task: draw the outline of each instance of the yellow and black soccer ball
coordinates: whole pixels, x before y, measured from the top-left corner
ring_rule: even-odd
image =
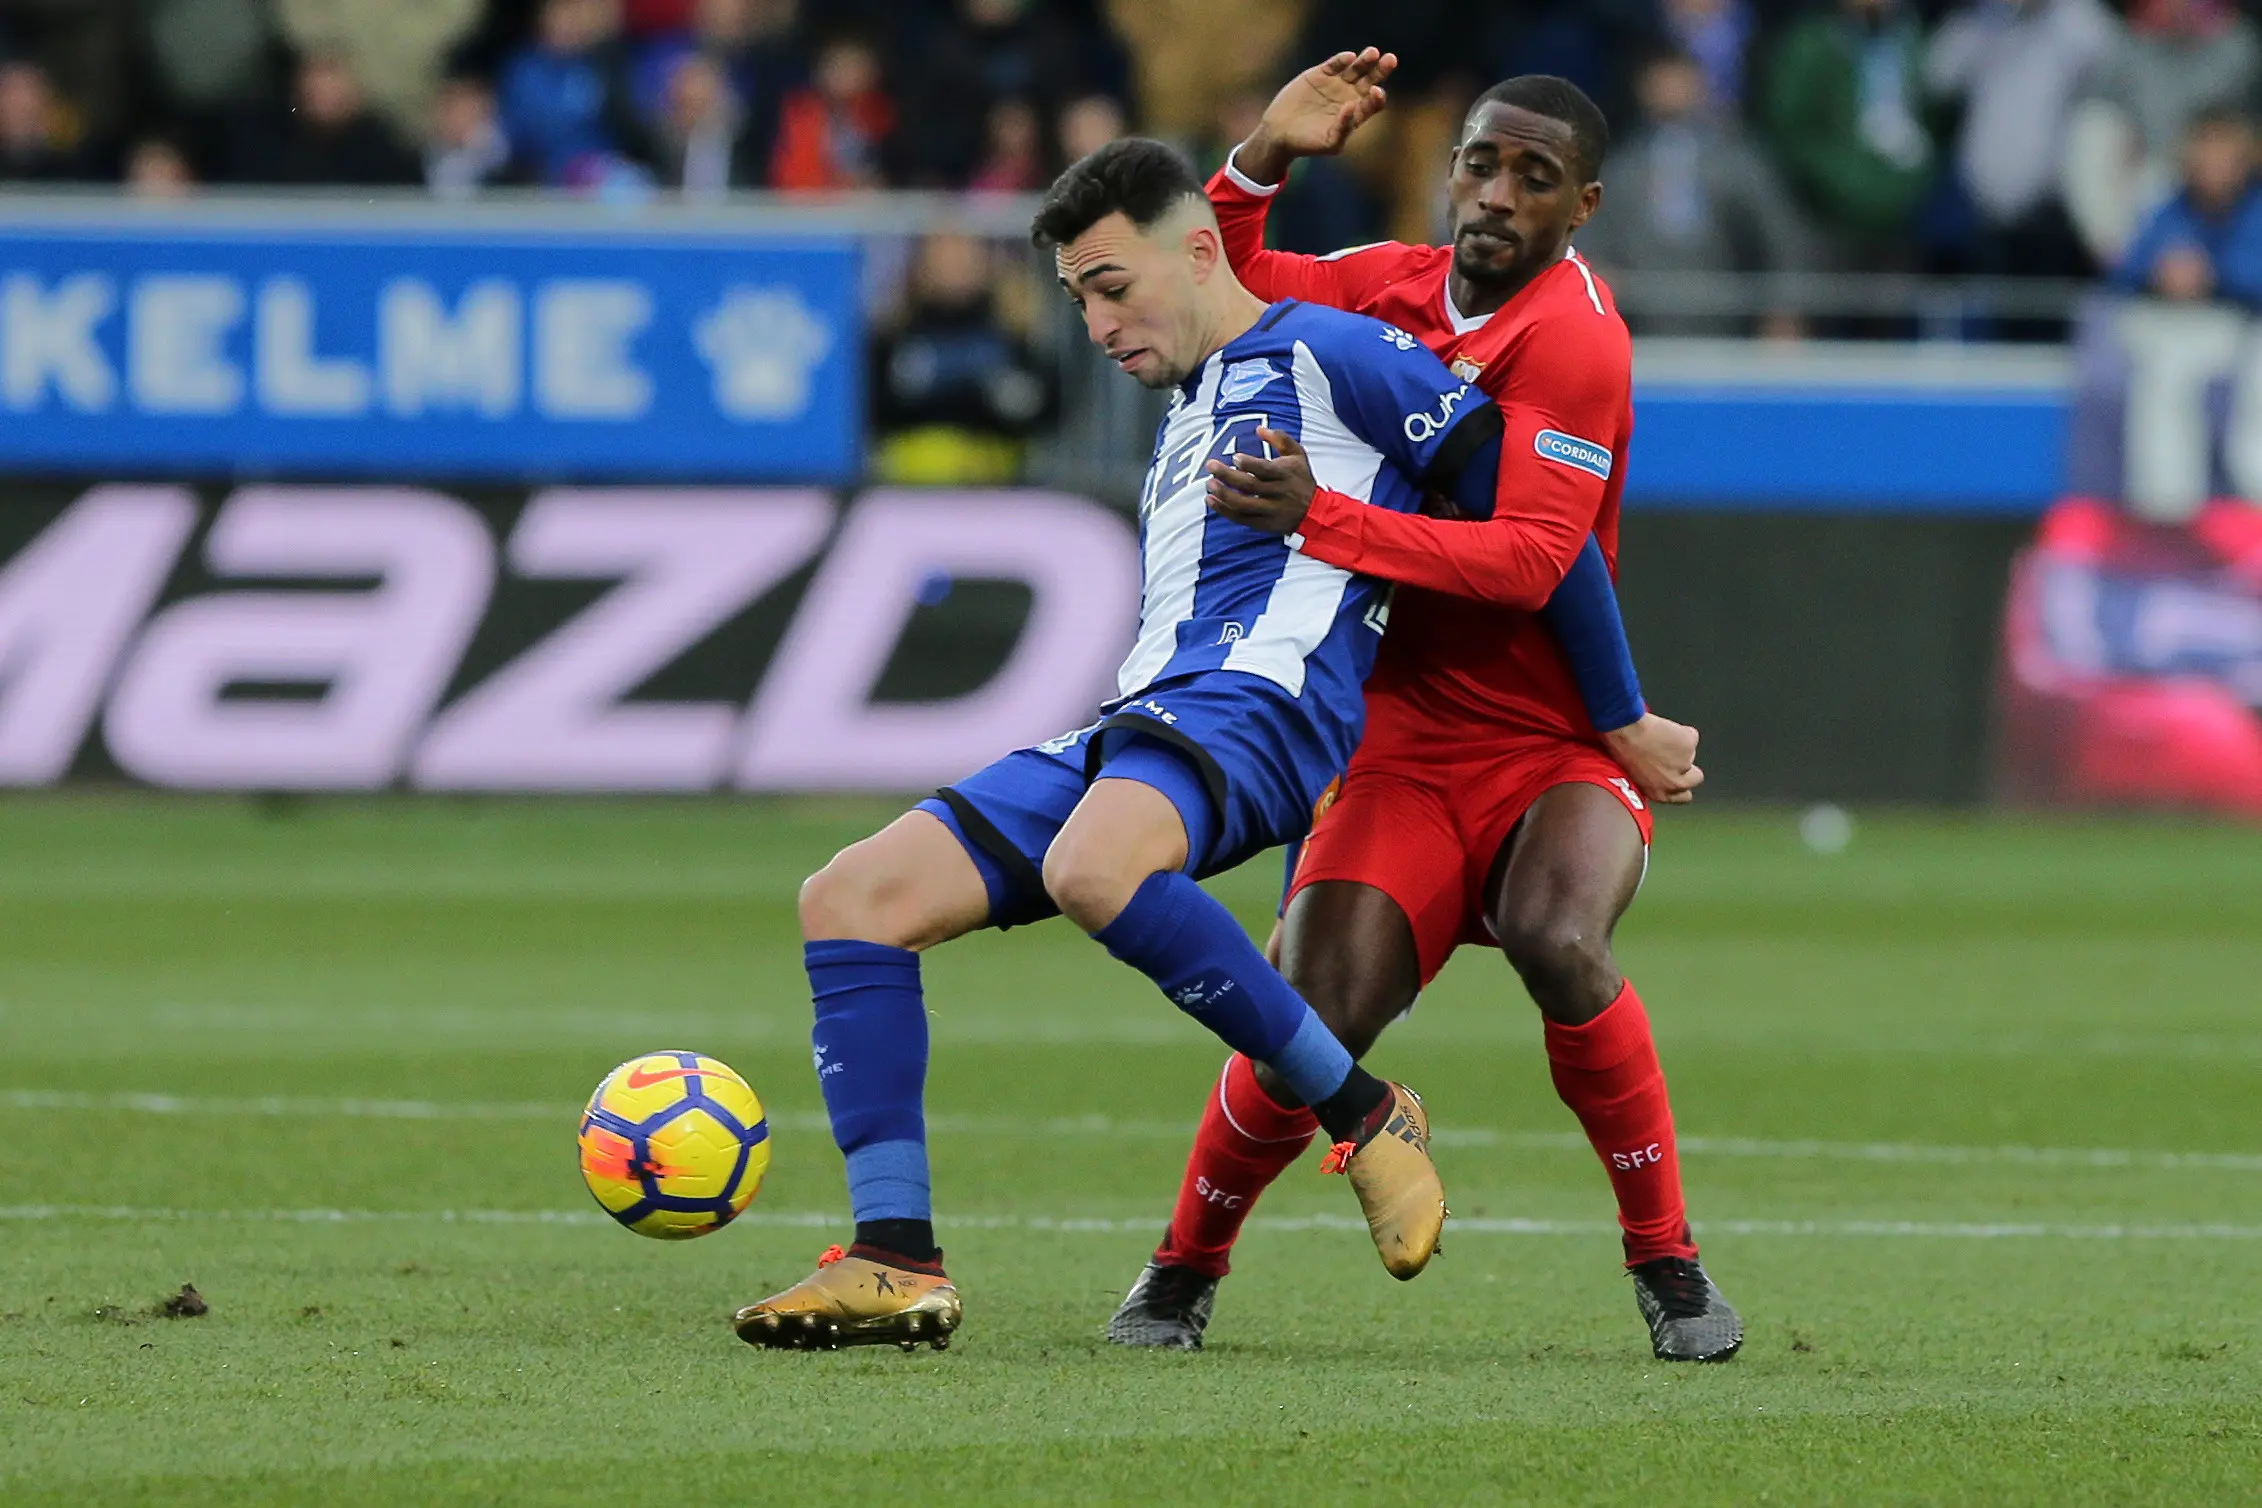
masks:
[[[759,1097],[741,1076],[717,1059],[686,1051],[664,1051],[636,1057],[614,1069],[598,1086],[583,1113],[578,1140],[582,1175],[595,1199],[613,1218],[636,1233],[660,1239],[687,1239],[717,1230],[743,1212],[756,1194],[771,1157],[769,1130]]]

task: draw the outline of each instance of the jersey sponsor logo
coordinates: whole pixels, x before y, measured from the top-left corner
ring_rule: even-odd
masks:
[[[1552,429],[1539,432],[1534,439],[1535,453],[1541,458],[1587,472],[1601,479],[1608,480],[1612,473],[1614,461],[1612,453],[1608,448]]]
[[[1220,403],[1231,404],[1247,401],[1285,374],[1270,360],[1259,359],[1233,364],[1227,368],[1218,390]]]
[[[1239,642],[1243,639],[1245,633],[1242,623],[1229,621],[1223,624],[1216,643],[1220,645]]]
[[[1468,397],[1471,390],[1468,383],[1463,382],[1459,387],[1441,395],[1435,410],[1409,414],[1404,418],[1403,429],[1406,438],[1412,443],[1423,444],[1443,433],[1450,424],[1454,413]]]
[[[1645,803],[1628,779],[1622,777],[1610,777],[1609,785],[1616,789],[1632,810],[1638,812],[1645,809]]]
[[[1385,325],[1380,333],[1383,340],[1402,351],[1409,352],[1420,349],[1420,342],[1409,333],[1395,326]]]

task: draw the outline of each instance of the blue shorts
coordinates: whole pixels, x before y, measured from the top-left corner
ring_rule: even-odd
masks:
[[[1198,879],[1233,868],[1258,852],[1300,838],[1309,830],[1316,805],[1338,772],[1336,758],[1285,688],[1246,673],[1216,671],[1152,689],[1115,707],[1091,727],[1010,754],[918,805],[949,825],[980,871],[989,893],[992,926],[1023,925],[1058,913],[1040,879],[1047,849],[1095,778],[1128,778],[1150,785],[1171,800],[1185,822],[1189,843],[1188,872]]]

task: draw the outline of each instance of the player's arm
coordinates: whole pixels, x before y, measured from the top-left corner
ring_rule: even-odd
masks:
[[[1471,519],[1441,519],[1365,507],[1321,477],[1309,510],[1297,526],[1302,552],[1342,568],[1523,611],[1537,611],[1553,596],[1591,536],[1618,458],[1612,451],[1630,397],[1631,355],[1622,326],[1564,318],[1534,329],[1489,405],[1437,394],[1436,381],[1451,381],[1425,352],[1385,356],[1376,376],[1355,378],[1363,432],[1407,475],[1452,498]]]
[[[1382,82],[1396,66],[1396,56],[1370,48],[1358,53],[1342,52],[1292,79],[1271,102],[1255,132],[1232,151],[1207,188],[1230,266],[1246,287],[1270,303],[1287,297],[1348,308],[1357,307],[1385,284],[1402,259],[1403,248],[1387,243],[1319,257],[1267,250],[1263,244],[1268,211],[1295,157],[1338,153],[1353,132],[1387,105]]]

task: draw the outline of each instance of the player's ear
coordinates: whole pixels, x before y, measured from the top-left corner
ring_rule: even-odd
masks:
[[[1187,231],[1183,246],[1197,283],[1206,282],[1225,260],[1219,231],[1212,225],[1197,223]]]
[[[1570,229],[1574,232],[1590,221],[1602,203],[1604,191],[1600,180],[1585,184],[1580,191],[1578,204],[1570,221]]]

